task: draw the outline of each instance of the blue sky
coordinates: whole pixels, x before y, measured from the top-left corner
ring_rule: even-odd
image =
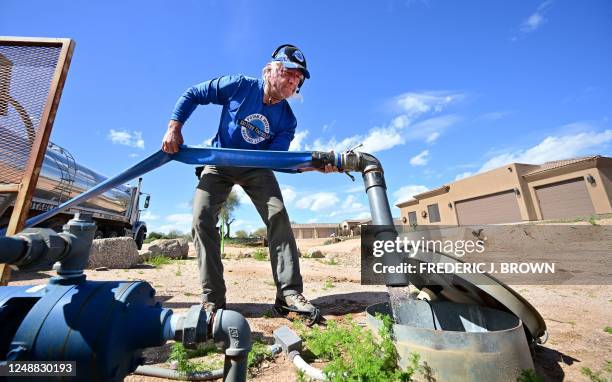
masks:
[[[303,150],[343,150],[360,143],[383,162],[391,204],[419,192],[510,162],[536,163],[590,154],[611,155],[612,55],[612,3],[605,1],[362,1],[340,2],[206,1],[109,1],[99,2],[4,0],[0,8],[0,35],[74,38],[76,47],[51,139],[71,151],[78,161],[106,175],[115,175],[158,149],[176,99],[189,86],[220,75],[234,73],[258,76],[273,50],[282,43],[294,43],[304,51],[312,77],[303,86],[301,98],[290,101],[298,120],[298,132],[291,148]],[[277,174],[291,219],[297,222],[334,222],[368,215],[368,207],[360,177],[354,183],[344,174]],[[150,230],[188,230],[191,217],[190,204],[196,181],[192,167],[173,162],[144,176],[144,191],[153,194],[150,209],[145,215]],[[204,145],[216,132],[220,108],[216,105],[198,108],[183,130],[188,145]],[[264,225],[244,194],[232,229],[253,230]]]

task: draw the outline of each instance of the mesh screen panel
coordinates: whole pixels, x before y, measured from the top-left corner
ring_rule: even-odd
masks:
[[[52,46],[3,45],[0,41],[0,184],[17,184],[21,183],[38,129],[58,61],[62,46]]]

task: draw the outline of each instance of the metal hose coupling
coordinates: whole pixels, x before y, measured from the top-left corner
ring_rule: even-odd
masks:
[[[312,152],[312,162],[315,167],[321,168],[328,164],[332,165],[345,172],[361,172],[364,174],[371,171],[378,171],[383,172],[382,166],[379,160],[371,154],[357,151],[351,149],[337,154],[332,151],[328,152],[322,152],[316,151]]]

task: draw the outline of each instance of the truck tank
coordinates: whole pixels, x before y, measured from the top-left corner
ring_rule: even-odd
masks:
[[[66,150],[50,142],[44,160],[34,196],[37,200],[51,201],[54,207],[65,201],[70,199],[106,180],[107,178],[92,170],[75,162],[73,156]],[[131,198],[132,188],[125,186],[119,186],[99,196],[93,198],[82,204],[81,207],[117,215],[127,216]]]
[[[46,153],[32,201],[31,210],[45,211],[55,207],[62,203],[108,179],[97,172],[77,163],[69,152],[56,144],[50,142]],[[91,212],[101,218],[123,222],[129,222],[130,205],[134,188],[122,185],[91,199],[80,205],[77,209]],[[13,205],[16,194],[12,193],[0,193],[0,216],[5,215],[6,210]],[[0,168],[5,168],[15,163],[6,156],[0,154]],[[2,174],[0,174],[0,184],[3,183]]]

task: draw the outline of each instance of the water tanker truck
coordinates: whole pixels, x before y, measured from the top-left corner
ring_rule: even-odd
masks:
[[[147,233],[146,223],[140,220],[140,199],[144,194],[143,209],[148,208],[150,196],[142,193],[140,188],[142,179],[140,177],[136,186],[124,185],[118,186],[65,211],[48,220],[41,223],[40,227],[51,228],[57,232],[61,232],[63,226],[78,212],[91,214],[97,226],[94,238],[123,237],[121,236],[133,237],[140,249]],[[104,181],[106,177],[76,162],[73,156],[65,149],[53,143],[49,143],[29,212],[28,218],[49,210]],[[0,229],[7,226],[13,209],[16,193],[0,193]],[[1,155],[0,160],[0,169],[11,165],[8,161],[8,156]]]

